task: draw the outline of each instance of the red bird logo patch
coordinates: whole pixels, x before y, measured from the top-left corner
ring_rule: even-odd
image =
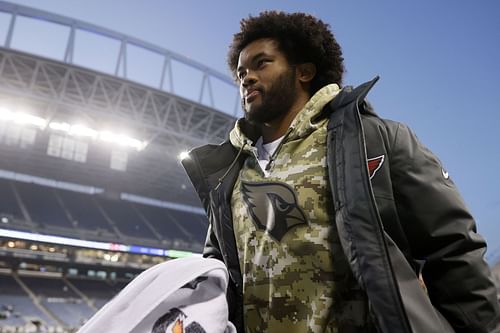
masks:
[[[385,159],[385,155],[382,155],[377,157],[368,159],[367,161],[369,174],[370,179],[372,179],[377,171],[380,169]]]

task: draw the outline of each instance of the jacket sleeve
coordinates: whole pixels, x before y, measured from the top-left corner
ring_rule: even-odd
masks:
[[[214,258],[223,261],[222,255],[221,254],[219,245],[215,234],[212,227],[212,223],[209,223],[205,245],[203,251],[203,257],[208,258]]]
[[[422,274],[432,303],[447,319],[457,332],[500,332],[500,312],[496,292],[489,268],[483,257],[486,249],[486,242],[476,231],[476,225],[461,196],[437,157],[421,144],[413,133],[406,126],[399,124],[392,148],[390,164],[396,203],[402,226],[408,239],[413,258],[425,260]]]
[[[203,257],[222,260],[222,258],[217,240],[212,226],[213,216],[213,209],[210,198],[210,191],[200,167],[200,153],[202,161],[204,159],[204,155],[209,154],[212,150],[210,145],[205,147],[195,148],[190,153],[190,158],[184,158],[181,162],[194,188],[200,199],[202,205],[206,212],[207,217],[210,222],[209,223],[205,245],[203,251]]]
[[[228,318],[235,326],[239,328],[238,331],[242,331],[241,324],[239,318],[242,316],[238,305],[241,297],[238,296],[238,289],[234,282],[235,281],[230,277],[228,284],[226,292],[226,297],[228,305]],[[220,246],[215,233],[213,229],[212,223],[210,223],[208,229],[207,236],[203,253],[203,257],[208,258],[212,258],[217,259],[225,263],[227,268],[227,264],[225,262],[220,249]],[[231,276],[230,268],[228,268],[228,272]]]

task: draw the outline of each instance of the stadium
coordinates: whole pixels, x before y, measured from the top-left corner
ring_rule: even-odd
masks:
[[[180,163],[180,154],[188,148],[202,143],[222,141],[234,123],[234,112],[217,110],[212,86],[227,85],[233,106],[237,96],[231,79],[187,58],[143,41],[83,22],[27,7],[0,2],[0,10],[8,19],[9,29],[0,52],[0,190],[0,332],[73,332],[139,273],[148,267],[172,258],[200,255],[208,223]],[[54,25],[67,29],[68,36],[63,59],[51,59],[42,55],[18,50],[13,47],[18,27],[29,24]],[[86,36],[118,44],[114,67],[100,71],[75,64],[72,59],[80,39]],[[127,76],[127,50],[137,49],[162,58],[161,79],[155,86],[134,81]],[[176,69],[182,67],[191,70],[199,93],[199,99],[174,93]]]
[[[32,8],[0,1],[0,12],[7,23],[7,31],[0,47],[0,202],[0,332],[74,332],[89,318],[143,270],[170,259],[200,255],[206,234],[207,218],[180,164],[184,152],[191,147],[206,143],[218,143],[225,139],[238,114],[239,102],[237,90],[231,78],[177,53],[121,33],[81,21]],[[55,26],[65,31],[64,52],[61,58],[53,58],[41,52],[15,47],[21,28]],[[78,47],[83,39],[96,41],[112,49],[112,66],[95,68],[77,61]],[[137,54],[157,59],[159,77],[153,82],[134,76],[128,65]],[[180,76],[189,80],[189,93],[176,79]],[[493,268],[500,294],[500,268],[498,264]]]

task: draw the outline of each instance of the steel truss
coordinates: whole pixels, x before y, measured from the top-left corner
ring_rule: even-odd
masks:
[[[84,120],[90,125],[98,128],[104,124],[116,128],[122,128],[132,132],[139,138],[151,144],[159,144],[177,149],[185,149],[193,145],[209,142],[221,142],[227,137],[227,133],[234,124],[235,118],[224,113],[166,92],[157,90],[119,78],[78,67],[3,48],[0,48],[0,90],[11,96],[42,102],[47,106],[44,110],[36,110],[37,115],[48,120],[63,120],[73,116]]]
[[[10,15],[9,25],[3,45],[6,49],[11,49],[12,42],[16,35],[16,24],[18,17],[29,18],[46,25],[56,25],[68,31],[68,37],[64,45],[65,51],[64,56],[55,60],[69,64],[74,64],[73,60],[78,37],[77,32],[81,31],[101,37],[106,37],[105,40],[116,42],[120,45],[113,68],[109,68],[108,72],[128,80],[129,65],[127,61],[128,49],[132,47],[136,47],[148,53],[161,57],[163,60],[157,71],[161,76],[159,82],[152,87],[163,91],[166,85],[169,93],[175,94],[175,80],[172,69],[173,64],[181,64],[190,68],[200,75],[201,82],[193,78],[189,79],[190,86],[199,90],[197,102],[213,109],[220,105],[215,97],[236,101],[232,110],[224,110],[227,114],[235,115],[239,113],[238,90],[234,83],[233,79],[211,68],[182,55],[172,51],[130,36],[82,21],[29,7],[15,4],[0,0],[0,11]],[[229,97],[224,89],[223,96],[212,93],[216,83],[220,83],[235,94]],[[29,52],[37,54],[37,50]]]

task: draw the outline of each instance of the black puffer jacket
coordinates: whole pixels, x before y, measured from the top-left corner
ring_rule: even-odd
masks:
[[[486,244],[476,232],[475,223],[453,183],[437,158],[419,142],[413,133],[403,124],[378,118],[364,99],[376,79],[354,89],[344,88],[323,111],[329,118],[327,148],[327,163],[336,214],[332,219],[337,225],[343,248],[355,276],[368,295],[372,313],[380,331],[385,333],[402,332],[427,333],[460,332],[500,332],[500,310],[489,268],[483,258]],[[204,256],[217,258],[225,262],[231,278],[228,293],[231,321],[243,333],[242,280],[232,224],[230,200],[232,190],[245,157],[227,141],[219,145],[208,145],[192,150],[189,158],[183,160],[183,164],[201,200],[210,221]],[[417,278],[420,267],[416,262],[425,262],[421,270],[428,292],[423,290]]]

